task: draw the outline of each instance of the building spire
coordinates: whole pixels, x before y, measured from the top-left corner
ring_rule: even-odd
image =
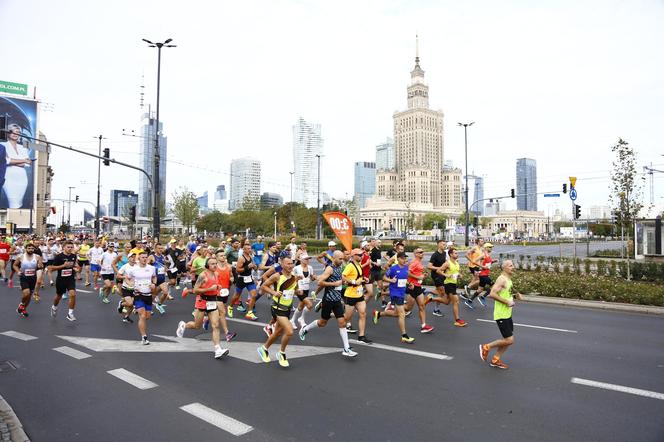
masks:
[[[415,60],[416,66],[419,66],[419,37],[417,33],[416,34],[416,55]]]

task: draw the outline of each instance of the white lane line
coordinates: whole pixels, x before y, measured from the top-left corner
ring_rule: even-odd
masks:
[[[0,333],[2,335],[25,341],[28,341],[38,339],[37,337],[30,335],[10,330],[5,332]]]
[[[655,399],[664,400],[664,394],[652,391],[644,390],[630,387],[607,383],[578,378],[571,378],[571,383],[582,385],[631,394]]]
[[[142,390],[144,390],[157,387],[158,385],[142,377],[122,368],[112,370],[106,372]]]
[[[69,356],[75,359],[79,360],[91,357],[92,356],[86,353],[67,346],[62,346],[57,348],[52,349],[56,351]]]
[[[193,403],[180,407],[180,409],[206,422],[232,434],[235,436],[241,436],[253,430],[253,427],[245,424],[231,417],[225,415],[199,403]]]
[[[570,333],[578,333],[578,331],[574,330],[563,329],[555,328],[540,326],[517,323],[514,323],[515,326],[517,326],[533,328],[546,330],[563,332]],[[495,321],[483,319],[475,319],[478,321],[490,323],[495,323]]]
[[[93,291],[81,289],[76,289],[76,292],[90,293],[94,293]]]
[[[236,318],[231,318],[227,316],[226,315],[226,320],[228,321],[240,323],[244,324],[257,326],[264,327],[269,324],[256,321],[252,321],[244,319]]]
[[[363,345],[369,347],[377,348],[385,350],[408,354],[435,359],[442,360],[451,360],[454,358],[451,356],[445,355],[404,348],[376,343],[367,344],[363,342],[355,340],[352,340],[353,344],[358,344]]]

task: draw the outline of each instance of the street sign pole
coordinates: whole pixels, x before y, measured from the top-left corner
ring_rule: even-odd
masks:
[[[577,254],[576,245],[576,206],[575,201],[577,197],[577,193],[575,187],[576,182],[577,178],[571,176],[569,177],[570,183],[570,191],[569,195],[572,202],[572,210],[573,232],[573,253],[574,265],[576,265]]]

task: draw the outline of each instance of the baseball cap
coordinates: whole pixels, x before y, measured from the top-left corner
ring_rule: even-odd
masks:
[[[484,244],[484,247],[487,248],[493,248],[493,244],[492,243],[488,243],[488,242]]]
[[[170,243],[174,243],[178,241],[174,238],[173,237],[170,241]]]
[[[407,259],[407,254],[404,252],[400,252],[397,254],[397,258],[401,258],[406,257]]]
[[[363,248],[369,245],[370,244],[366,241],[362,241],[360,247]]]
[[[311,257],[307,254],[306,253],[302,254],[299,258],[301,260],[311,259],[309,258]]]
[[[328,244],[329,247],[336,246],[336,243],[333,241],[329,241]]]

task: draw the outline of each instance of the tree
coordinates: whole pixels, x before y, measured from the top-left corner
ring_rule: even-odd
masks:
[[[188,233],[191,233],[191,227],[198,218],[199,210],[198,202],[195,194],[186,188],[181,188],[180,192],[177,191],[173,193],[173,198],[174,202],[173,211],[175,215],[182,223],[184,227],[186,227]]]
[[[643,207],[643,188],[645,180],[645,175],[639,177],[637,173],[636,164],[636,154],[632,147],[625,141],[620,137],[618,142],[610,148],[616,156],[612,164],[613,168],[611,175],[612,186],[609,201],[612,207],[619,215],[619,226],[624,227],[627,234],[627,242],[629,245],[629,237],[630,225]],[[630,279],[630,255],[628,246],[627,261],[627,278]]]
[[[439,229],[444,229],[447,218],[447,216],[442,214],[428,213],[421,218],[421,227],[425,230],[429,230],[433,229],[436,224]]]
[[[221,231],[229,231],[230,224],[229,219],[231,215],[225,214],[215,210],[201,217],[196,223],[196,227],[198,231],[218,232]]]

